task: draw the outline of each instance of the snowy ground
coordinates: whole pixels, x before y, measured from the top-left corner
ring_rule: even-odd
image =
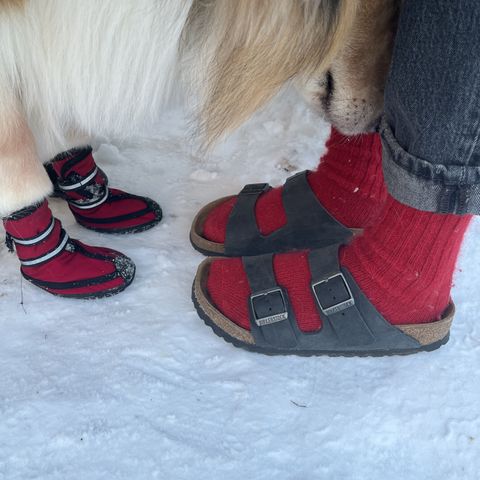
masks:
[[[189,246],[188,230],[195,211],[209,200],[237,191],[248,181],[280,183],[292,172],[315,166],[329,129],[306,110],[293,95],[287,94],[205,158],[199,157],[186,136],[186,121],[179,110],[165,114],[155,136],[98,147],[97,160],[110,176],[112,184],[159,199],[166,216],[160,227],[135,237],[105,237],[79,228],[61,201],[51,201],[55,214],[63,220],[71,235],[93,244],[110,246],[128,254],[138,264],[135,284],[119,296],[99,301],[60,300],[21,282],[16,259],[0,246],[0,479],[130,479],[331,479],[477,479],[480,468],[480,345],[478,267],[480,260],[480,223],[473,224],[464,247],[453,297],[459,307],[449,344],[437,351],[408,357],[372,359],[314,358],[271,358],[238,350],[217,337],[197,317],[190,300],[191,281],[202,257]]]

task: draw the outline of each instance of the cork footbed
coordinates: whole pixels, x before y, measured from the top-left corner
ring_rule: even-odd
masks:
[[[225,248],[223,243],[217,243],[209,240],[203,237],[203,228],[205,221],[210,214],[217,206],[234,197],[235,196],[226,196],[228,197],[223,197],[211,202],[205,206],[198,212],[193,221],[190,233],[190,239],[193,246],[202,253],[217,255],[225,255]]]
[[[196,302],[203,312],[214,325],[234,339],[245,344],[255,346],[255,340],[249,331],[242,328],[223,315],[213,304],[209,298],[206,285],[208,277],[210,265],[215,259],[215,257],[204,260],[198,268],[193,287],[193,294]],[[440,320],[422,324],[396,325],[396,327],[419,342],[423,346],[427,346],[448,338],[455,311],[454,303],[451,303]]]
[[[219,205],[230,199],[235,197],[235,195],[223,197],[207,204],[198,212],[193,221],[190,232],[190,240],[195,249],[206,255],[210,255],[225,256],[225,245],[222,243],[217,243],[209,240],[203,237],[203,228],[205,221],[212,211]],[[352,228],[353,235],[356,236],[363,233],[363,229],[356,229]]]

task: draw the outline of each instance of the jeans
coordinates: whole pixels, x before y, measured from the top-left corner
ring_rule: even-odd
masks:
[[[383,165],[386,184],[391,195],[401,202],[419,210],[443,213],[466,214],[480,214],[480,0],[404,0],[401,12],[391,68],[385,89],[385,112],[381,121],[380,130],[383,146]]]

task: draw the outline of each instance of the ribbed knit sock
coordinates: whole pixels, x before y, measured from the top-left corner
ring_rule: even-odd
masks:
[[[377,224],[366,229],[363,235],[355,238],[348,246],[342,247],[340,254],[340,263],[350,271],[362,290],[381,314],[392,324],[409,324],[429,322],[440,318],[449,303],[452,278],[463,237],[472,216],[457,216],[419,211],[399,203],[391,197],[388,197],[380,220]],[[286,288],[301,331],[315,331],[321,327],[321,321],[311,293],[311,280],[306,251],[274,255],[274,269],[278,284]],[[211,266],[207,287],[213,302],[222,313],[243,328],[249,329],[248,310],[249,285],[240,258],[215,260]]]
[[[376,221],[383,207],[386,197],[381,161],[381,142],[378,134],[366,134],[353,137],[346,137],[332,128],[331,135],[327,143],[327,153],[321,158],[317,170],[309,173],[308,178],[310,186],[320,202],[332,216],[349,228],[363,228],[370,225]],[[279,187],[268,191],[260,196],[256,204],[255,211],[258,227],[263,235],[268,235],[286,224],[286,217],[282,202],[282,188]],[[235,197],[215,207],[204,223],[203,236],[209,240],[220,243],[225,241],[226,226],[232,209],[236,201]]]
[[[386,204],[382,221],[341,251],[341,264],[346,266],[366,295],[388,321],[394,324],[408,324],[429,322],[440,318],[450,301],[450,293],[454,271],[463,238],[472,216],[468,215],[462,216],[424,212],[406,206],[389,197]]]

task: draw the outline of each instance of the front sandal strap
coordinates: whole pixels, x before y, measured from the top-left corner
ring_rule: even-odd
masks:
[[[340,267],[338,259],[338,245],[333,245],[320,250],[314,250],[309,253],[309,265],[312,277],[311,284],[312,291],[323,322],[332,329],[342,345],[350,346],[359,345],[368,345],[374,342],[375,338],[356,306],[354,297],[350,285]]]
[[[297,344],[297,338],[293,327],[296,323],[288,298],[287,292],[276,283],[273,267],[273,254],[267,254],[255,257],[243,257],[242,259],[252,292],[249,303],[251,333],[261,342],[281,348],[294,348]]]
[[[318,331],[311,333],[304,333],[299,328],[286,290],[277,284],[273,268],[273,255],[269,254],[255,257],[243,257],[243,263],[252,292],[249,300],[250,322],[250,330],[257,346],[267,352],[292,351],[308,353],[366,353],[385,352],[420,348],[418,341],[386,321],[365,296],[347,269],[340,266],[338,259],[339,244],[309,252],[309,262],[312,280],[311,287],[322,324]]]

